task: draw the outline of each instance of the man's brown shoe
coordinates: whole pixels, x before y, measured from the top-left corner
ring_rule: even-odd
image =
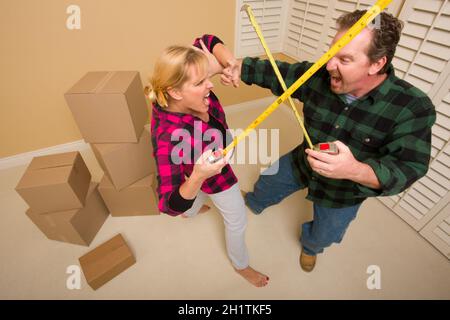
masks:
[[[305,254],[302,249],[302,251],[300,257],[300,265],[302,269],[306,272],[310,272],[314,269],[316,261],[316,256],[313,256]]]

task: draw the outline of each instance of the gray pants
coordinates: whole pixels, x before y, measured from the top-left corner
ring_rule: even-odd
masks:
[[[237,183],[227,190],[214,194],[207,194],[201,191],[200,190],[191,208],[184,213],[187,216],[191,217],[196,215],[208,197],[210,198],[221,214],[224,220],[225,230],[225,236],[227,251],[229,257],[233,265],[237,269],[243,269],[249,266],[249,258],[247,248],[245,242],[245,232],[247,224],[247,212],[245,204],[239,188],[239,184]]]

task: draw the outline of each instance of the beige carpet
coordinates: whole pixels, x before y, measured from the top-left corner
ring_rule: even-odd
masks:
[[[251,265],[270,276],[270,284],[264,288],[254,288],[234,272],[226,256],[223,226],[220,216],[215,209],[191,219],[173,218],[166,215],[143,217],[108,218],[89,248],[65,243],[48,240],[25,215],[27,206],[14,189],[25,168],[24,166],[0,171],[0,253],[0,299],[450,299],[450,262],[414,230],[376,199],[370,199],[362,206],[358,217],[350,227],[342,243],[331,247],[319,257],[316,269],[310,274],[303,272],[298,265],[300,224],[311,218],[311,203],[304,199],[305,191],[293,194],[281,203],[268,209],[259,217],[248,212],[249,220],[247,236]],[[136,264],[96,291],[88,286],[82,275],[81,290],[70,290],[66,288],[67,266],[78,265],[78,258],[91,249],[121,232],[137,257]],[[260,128],[280,128],[280,153],[286,153],[302,139],[297,125],[288,108],[284,108],[275,112]],[[264,109],[258,108],[228,108],[227,112],[230,127],[244,128]],[[260,170],[259,165],[234,165],[243,190],[251,190]],[[381,289],[368,290],[366,282],[369,276],[366,269],[372,265],[380,266]],[[90,150],[82,153],[96,181],[100,180],[102,172]]]

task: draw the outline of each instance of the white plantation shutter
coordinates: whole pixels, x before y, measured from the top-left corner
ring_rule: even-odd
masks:
[[[329,28],[327,28],[327,36],[325,40],[325,46],[322,54],[326,52],[329,48],[332,41],[337,31],[336,22],[339,17],[347,13],[353,12],[355,10],[364,10],[369,8],[375,4],[376,0],[332,0],[330,5],[332,12],[329,23]],[[396,16],[399,9],[402,4],[400,0],[395,0],[384,10]]]
[[[328,0],[291,0],[288,12],[288,20],[286,26],[285,41],[283,49],[285,53],[294,58],[301,61],[306,60],[313,61],[319,58],[325,45],[325,40],[327,33],[329,17],[331,13],[330,6],[332,1]]]
[[[426,176],[421,179],[400,195],[379,199],[423,235],[448,257],[450,245],[447,241],[449,236],[446,218],[439,222],[434,220],[449,214],[450,188],[450,80],[450,0],[430,0],[426,1],[406,0],[399,18],[404,21],[405,25],[393,62],[397,76],[406,80],[428,94],[436,108],[436,122],[432,129],[432,144],[430,168]]]
[[[376,2],[373,0],[290,0],[290,4],[287,12],[287,19],[283,52],[284,53],[300,61],[308,60],[312,62],[320,58],[328,49],[337,31],[336,24],[337,18],[346,13],[352,12],[357,9],[366,9],[372,6]],[[386,10],[391,13],[396,14],[402,4],[400,0],[392,2]]]
[[[338,18],[344,14],[352,12],[355,10],[363,10],[368,8],[374,4],[374,2],[369,0],[350,0],[346,1],[342,0],[334,0],[334,8],[333,12],[331,16],[330,26],[327,31],[326,46],[324,49],[323,53],[328,50],[333,39],[337,31],[336,22]]]
[[[421,235],[429,241],[448,258],[450,259],[450,205],[447,201],[447,205],[434,217],[432,221],[425,226],[420,232]]]
[[[450,28],[450,0],[394,0],[386,10],[406,23],[393,61],[396,74],[399,78],[404,79],[428,94],[436,108],[437,118],[432,130],[432,145],[430,166],[426,175],[402,193],[389,197],[380,197],[379,200],[397,214],[434,245],[445,255],[450,258],[450,179]],[[284,53],[300,61],[306,60],[314,62],[327,50],[336,32],[336,19],[343,14],[359,9],[366,9],[374,4],[377,0],[298,0],[274,1],[270,4],[280,4],[281,8],[274,10],[274,20],[277,13],[282,12],[277,18],[286,23],[274,26],[273,46],[280,46]],[[255,48],[259,45],[259,41],[249,22],[247,29],[243,29],[248,46]],[[239,3],[249,3],[257,13],[262,21],[266,16],[263,9],[269,1],[241,1]],[[275,34],[284,35],[282,43],[277,42]],[[270,23],[265,28],[269,38]],[[262,50],[257,53],[243,53],[250,55],[259,55]],[[281,32],[278,28],[284,28]],[[260,11],[254,9],[259,7]]]
[[[256,56],[264,54],[264,50],[256,33],[250,21],[246,12],[239,11],[243,5],[247,4],[251,6],[254,16],[260,27],[261,31],[268,46],[272,53],[281,52],[282,47],[286,5],[286,0],[238,0],[236,3],[236,54],[237,57],[252,56]]]
[[[336,32],[336,19],[341,15],[359,9],[366,9],[372,6],[377,0],[236,0],[236,34],[235,53],[237,57],[263,55],[264,51],[256,34],[245,12],[240,11],[242,5],[247,4],[251,6],[256,19],[261,28],[264,37],[272,53],[281,52],[301,61],[304,60],[315,61],[327,50]],[[396,15],[402,4],[402,0],[394,0],[386,10]]]
[[[432,129],[432,157],[428,173],[404,192],[400,195],[384,198],[379,198],[381,201],[407,222],[416,230],[429,230],[426,232],[420,232],[424,236],[429,234],[431,243],[440,242],[436,247],[440,250],[448,257],[450,245],[443,252],[443,243],[438,241],[436,237],[441,236],[445,238],[446,222],[439,222],[440,227],[435,226],[438,212],[449,215],[450,187],[450,75],[447,74],[447,78],[437,93],[433,101],[436,108],[436,122]],[[430,231],[428,224],[433,224],[433,230]]]
[[[424,1],[410,0],[406,1],[399,18],[405,22],[405,26],[393,61],[397,76],[407,81],[416,86],[423,91],[433,97],[444,81],[449,71],[450,47],[450,2],[447,0],[430,0]]]

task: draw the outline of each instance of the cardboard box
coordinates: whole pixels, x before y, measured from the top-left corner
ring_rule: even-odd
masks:
[[[49,212],[80,208],[83,207],[91,180],[91,175],[79,152],[68,152],[59,154],[37,157],[33,159],[15,189],[27,203],[35,213]]]
[[[81,133],[86,142],[95,143],[116,143],[137,142],[148,119],[148,109],[144,94],[141,80],[138,72],[134,71],[125,71],[105,72],[89,72],[74,85],[65,95],[66,101],[70,108]]]
[[[133,265],[136,261],[134,256],[121,234],[118,235],[79,258],[80,265],[87,281],[90,286],[95,290],[97,289]]]
[[[156,171],[156,166],[154,158],[151,140],[150,128],[147,124],[140,138],[138,143],[106,144],[91,144],[92,149],[100,165],[115,187],[120,190]]]
[[[107,209],[98,191],[98,183],[91,183],[88,194],[85,207],[79,209],[55,212],[47,213],[36,213],[31,208],[27,210],[26,214],[49,239],[87,246],[91,243],[105,221],[109,214]]]
[[[130,186],[120,191],[115,188],[107,176],[105,174],[99,185],[99,191],[112,216],[116,217],[119,216],[160,215],[158,207],[158,198],[156,195],[156,186],[157,188],[156,177],[154,174],[150,174],[150,175],[136,182]]]

